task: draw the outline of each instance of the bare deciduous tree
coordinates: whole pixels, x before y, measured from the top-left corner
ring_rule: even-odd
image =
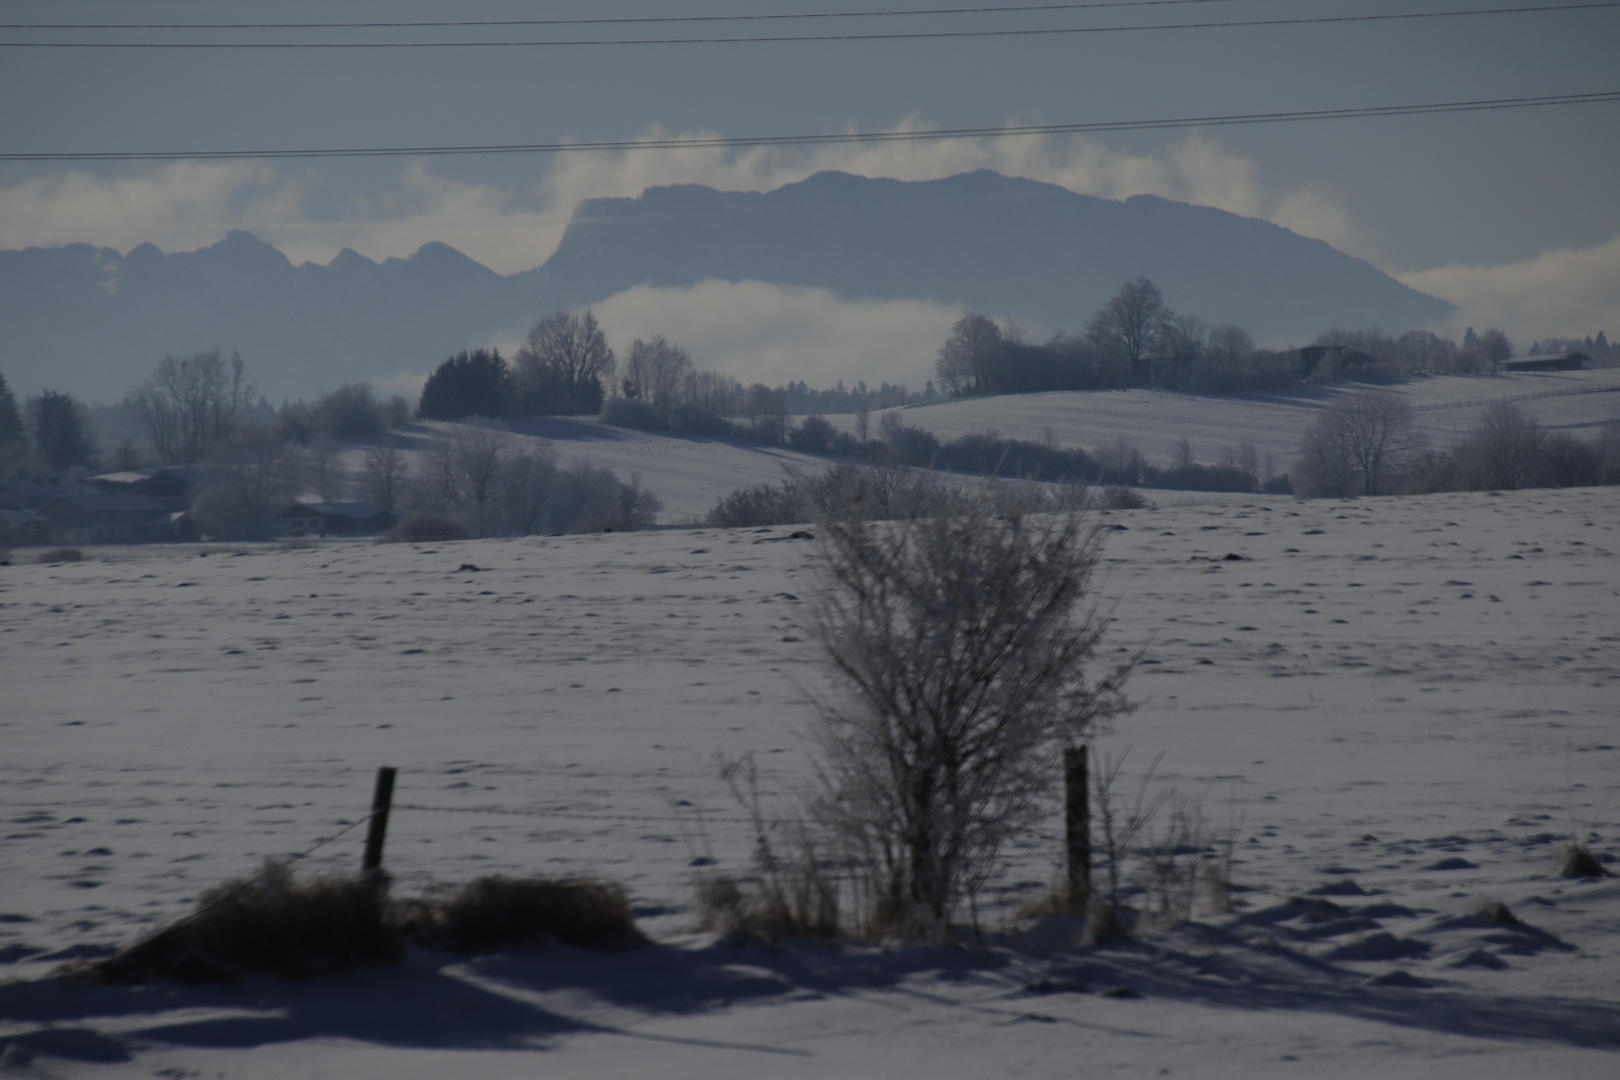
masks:
[[[1001,845],[1043,813],[1061,748],[1128,707],[1122,692],[1129,661],[1092,680],[1085,675],[1108,621],[1091,602],[1091,583],[1105,534],[1079,512],[1034,519],[985,490],[943,495],[933,514],[875,526],[849,517],[822,516],[819,593],[811,608],[813,632],[843,692],[836,703],[822,704],[812,729],[823,790],[814,811],[818,821],[867,869],[873,893],[869,915],[879,931],[913,941],[946,937],[953,910],[981,886]]]
[[[1547,435],[1541,425],[1511,402],[1500,401],[1487,406],[1455,452],[1461,469],[1463,486],[1477,490],[1514,490],[1533,485],[1540,468]]]
[[[658,408],[666,410],[680,400],[687,382],[693,373],[693,366],[687,353],[658,335],[648,342],[637,339],[633,342],[622,365],[623,389],[626,395],[648,402]]]
[[[1380,392],[1365,392],[1340,398],[1309,426],[1303,436],[1296,463],[1296,492],[1303,495],[1338,497],[1361,494],[1374,495],[1389,493],[1395,476],[1401,475],[1425,443],[1416,429],[1412,407],[1396,395]]]
[[[1002,330],[988,316],[971,314],[958,320],[953,326],[949,337],[940,350],[936,363],[936,373],[942,389],[953,396],[984,390],[989,383],[991,374],[1005,347]]]
[[[368,449],[362,461],[359,479],[360,487],[365,499],[380,509],[392,511],[398,506],[407,474],[406,462],[403,453],[391,443],[382,443]]]
[[[538,411],[575,412],[595,412],[601,405],[605,388],[612,378],[616,360],[592,312],[588,310],[578,314],[560,311],[536,323],[529,332],[527,342],[514,358],[514,383],[524,407]]]
[[[270,534],[273,518],[290,502],[300,486],[298,449],[284,442],[268,426],[254,425],[242,428],[217,445],[209,460],[209,479],[199,493],[192,510],[205,532],[220,537],[260,540]]]
[[[161,361],[150,377],[130,395],[129,402],[143,420],[161,461],[172,464],[200,461],[214,444],[229,437],[238,428],[255,391],[239,355],[234,353],[227,362],[218,348],[186,358],[168,357]]]
[[[1123,286],[1117,294],[1094,315],[1088,324],[1087,335],[1098,347],[1121,352],[1128,362],[1134,379],[1145,382],[1151,375],[1148,364],[1173,316],[1157,286],[1147,277],[1138,277]]]

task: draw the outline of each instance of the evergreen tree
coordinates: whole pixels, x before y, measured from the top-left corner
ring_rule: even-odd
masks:
[[[90,464],[94,451],[83,407],[68,394],[55,391],[46,391],[29,402],[30,419],[36,452],[52,470],[65,471],[75,466]]]
[[[424,385],[417,411],[418,418],[445,420],[474,416],[499,417],[509,412],[510,377],[506,362],[496,350],[477,350],[470,353],[465,351],[446,360],[432,373]]]
[[[0,448],[26,440],[26,433],[22,419],[18,409],[15,397],[2,374],[0,374]]]

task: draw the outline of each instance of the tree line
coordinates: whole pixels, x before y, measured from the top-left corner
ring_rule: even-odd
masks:
[[[1620,484],[1620,421],[1610,421],[1588,440],[1567,432],[1548,431],[1510,400],[1488,405],[1467,432],[1444,448],[1430,448],[1416,427],[1412,407],[1393,394],[1371,390],[1342,398],[1330,406],[1304,431],[1291,476],[1292,491],[1304,497],[1333,497],[1470,490],[1514,490],[1530,487],[1569,487]]]

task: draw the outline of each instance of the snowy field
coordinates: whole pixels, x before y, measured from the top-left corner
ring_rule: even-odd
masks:
[[[815,543],[791,529],[687,530],[413,546],[356,544],[88,549],[85,563],[0,567],[0,978],[0,1033],[16,1075],[110,1077],[1075,1077],[1608,1077],[1620,1075],[1620,882],[1566,882],[1551,875],[1557,846],[1571,834],[1620,859],[1620,488],[1306,502],[1259,498],[1111,513],[1104,596],[1118,607],[1108,649],[1150,646],[1131,686],[1141,707],[1095,745],[1126,760],[1130,778],[1162,751],[1161,777],[1242,826],[1234,876],[1240,908],[1109,951],[1070,947],[1057,926],[1016,926],[1009,914],[1053,877],[1059,822],[1013,852],[983,901],[988,946],[925,950],[730,947],[689,930],[693,861],[741,869],[750,837],[715,775],[713,754],[754,752],[773,788],[805,780],[804,694],[825,684],[800,620]],[[188,909],[198,892],[278,854],[302,852],[364,815],[377,765],[401,769],[386,859],[402,893],[491,872],[601,875],[626,884],[653,946],[609,957],[556,947],[483,960],[414,952],[403,967],[320,984],[111,990],[36,981],[62,960],[104,953]],[[311,853],[305,870],[355,868],[359,829]],[[1481,899],[1503,900],[1525,926],[1489,926],[1467,918]]]
[[[1216,464],[1224,451],[1247,439],[1263,455],[1271,454],[1274,472],[1286,472],[1305,429],[1337,397],[1372,390],[1388,391],[1412,404],[1419,428],[1437,448],[1448,444],[1467,430],[1487,403],[1509,399],[1550,429],[1572,431],[1588,439],[1601,424],[1620,417],[1620,369],[1590,371],[1425,377],[1384,385],[1338,384],[1331,386],[1301,385],[1282,391],[1206,396],[1142,389],[1014,395],[932,402],[901,411],[906,425],[922,427],[945,439],[994,430],[1004,437],[1040,441],[1049,430],[1059,444],[1090,449],[1123,438],[1155,464],[1169,466],[1179,439],[1187,438],[1199,463]],[[846,431],[854,427],[853,416],[831,418]],[[874,435],[882,412],[869,418]]]
[[[1050,432],[1060,445],[1090,449],[1123,438],[1161,467],[1171,464],[1177,440],[1186,436],[1201,464],[1219,462],[1222,452],[1247,439],[1277,473],[1287,470],[1305,427],[1336,397],[1366,388],[1342,385],[1333,387],[1303,386],[1275,393],[1199,396],[1143,390],[1026,394],[931,403],[902,410],[902,420],[946,438],[994,431],[1004,437],[1040,441]],[[817,472],[833,460],[779,446],[612,427],[581,417],[527,417],[507,422],[526,448],[552,450],[562,465],[578,461],[613,470],[623,481],[636,476],[664,504],[658,522],[677,525],[699,522],[719,499],[737,488],[779,482],[789,470]],[[1412,401],[1420,428],[1438,448],[1465,432],[1486,403],[1512,399],[1549,429],[1571,431],[1589,439],[1603,423],[1620,418],[1620,370],[1491,376],[1452,376],[1417,379],[1383,388]],[[455,431],[453,422],[418,421],[386,436],[349,443],[341,462],[352,475],[360,471],[365,445],[384,437],[415,457],[435,436]],[[1160,504],[1233,502],[1227,496],[1156,490],[1149,496]],[[854,429],[854,415],[828,417],[838,428]],[[884,413],[869,417],[873,436]]]

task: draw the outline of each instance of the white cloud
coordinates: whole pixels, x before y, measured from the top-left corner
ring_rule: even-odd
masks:
[[[723,371],[747,382],[774,384],[801,379],[815,386],[829,386],[841,379],[848,385],[864,380],[873,385],[883,380],[903,381],[919,389],[931,375],[934,354],[960,312],[926,301],[846,301],[823,289],[780,286],[758,282],[730,283],[710,280],[685,288],[636,287],[593,307],[616,350],[622,355],[634,338],[660,334],[686,349],[698,367]]]
[[[1585,336],[1620,327],[1620,235],[1602,244],[1591,248],[1557,248],[1519,262],[1497,266],[1450,265],[1428,270],[1395,274],[1405,283],[1458,305],[1457,315],[1435,329],[1459,337],[1466,327],[1501,327],[1521,349],[1540,336]]]
[[[211,244],[237,225],[243,200],[264,196],[268,187],[279,186],[283,199],[297,188],[295,181],[279,180],[268,166],[239,163],[183,162],[164,165],[135,176],[100,177],[77,169],[53,177],[32,177],[0,190],[0,247],[54,246],[82,241],[126,251],[143,242],[152,241],[167,250],[186,250]]]

